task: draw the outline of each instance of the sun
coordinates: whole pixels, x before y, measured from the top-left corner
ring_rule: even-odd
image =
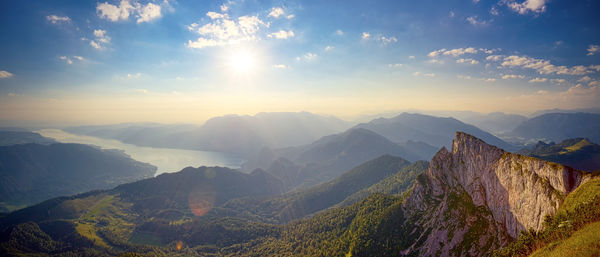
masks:
[[[242,50],[231,53],[228,60],[228,65],[231,69],[237,73],[248,73],[252,72],[255,68],[256,64],[256,57],[249,52],[244,50]]]

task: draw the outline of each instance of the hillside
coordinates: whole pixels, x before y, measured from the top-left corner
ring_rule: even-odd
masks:
[[[56,142],[52,139],[44,137],[36,133],[25,131],[20,131],[0,130],[0,146],[5,146],[19,144],[35,143],[40,144],[49,144]]]
[[[421,150],[427,152],[431,148],[415,142],[404,145],[397,144],[378,134],[366,129],[351,129],[342,133],[326,136],[308,145],[290,148],[272,150],[266,149],[260,152],[243,166],[243,170],[252,170],[256,168],[261,168],[286,182],[286,186],[291,189],[299,186],[303,188],[332,180],[346,171],[360,164],[385,154],[398,156],[410,161],[423,160],[421,156],[415,152]]]
[[[402,158],[389,155],[383,155],[351,169],[332,181],[289,193],[263,201],[248,201],[248,199],[239,199],[230,202],[222,207],[237,210],[247,211],[277,223],[284,223],[301,218],[344,202],[356,202],[365,198],[374,193],[379,192],[394,195],[404,192],[413,183],[415,175],[409,176],[409,171],[413,171],[415,166]],[[386,180],[391,177],[402,178],[405,183],[399,183],[395,180],[391,181],[374,189],[370,189]],[[357,194],[367,189],[372,191]],[[413,172],[418,173],[423,171],[418,169]],[[397,187],[395,191],[391,187]]]
[[[566,165],[581,170],[592,172],[600,170],[600,145],[595,144],[584,138],[576,138],[572,139],[567,139],[557,144],[553,142],[549,143],[539,142],[532,147],[523,149],[518,152],[521,154],[526,155]]]
[[[526,140],[539,140],[559,142],[571,138],[586,138],[596,144],[600,144],[600,114],[586,113],[548,113],[530,119],[524,122],[506,135],[516,137]]]
[[[128,156],[116,150],[102,150],[88,145],[72,144],[57,144],[43,145],[31,143],[7,146],[0,146],[0,199],[1,207],[5,210],[13,210],[18,207],[22,207],[37,203],[54,197],[71,195],[97,189],[108,189],[123,183],[135,181],[153,176],[156,171],[156,167],[133,160]]]
[[[410,140],[423,142],[438,148],[444,146],[449,147],[456,131],[462,131],[468,133],[482,139],[491,144],[504,149],[512,150],[512,146],[491,134],[480,129],[472,125],[466,124],[453,118],[444,118],[420,114],[403,113],[390,119],[382,118],[376,119],[370,122],[357,125],[356,128],[366,128],[384,136],[394,142],[404,142]]]

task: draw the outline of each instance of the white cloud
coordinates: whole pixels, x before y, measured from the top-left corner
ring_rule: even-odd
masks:
[[[415,73],[414,71],[413,76],[418,76],[422,73],[418,71],[416,72]]]
[[[483,26],[488,24],[488,21],[482,20],[480,19],[476,16],[470,16],[472,17],[467,17],[466,19],[471,25],[476,26]]]
[[[434,77],[437,75],[433,73],[426,73],[424,74],[423,75],[423,76],[428,77]]]
[[[278,18],[283,15],[285,14],[285,12],[282,8],[278,7],[273,7],[268,15],[270,17]]]
[[[130,4],[128,0],[122,0],[118,6],[107,3],[107,2],[103,3],[99,3],[96,8],[99,17],[105,19],[115,22],[121,20],[126,20],[129,18],[130,12],[134,10],[134,6]]]
[[[523,75],[507,74],[502,76],[502,79],[523,79],[526,77]]]
[[[528,83],[542,83],[547,81],[549,79],[545,78],[541,78],[537,77],[528,81],[530,82]]]
[[[469,58],[465,59],[461,58],[462,59],[458,59],[457,58],[456,63],[466,63],[474,65],[474,64],[478,64],[479,62],[479,61]]]
[[[335,48],[332,46],[327,46],[323,49],[327,52],[332,50]]]
[[[93,40],[90,40],[90,46],[91,46],[96,49],[101,50],[105,49],[104,48],[104,47],[97,43]]]
[[[136,22],[138,23],[149,22],[156,19],[163,17],[161,13],[162,9],[161,5],[155,4],[150,2],[145,5],[138,2],[133,2],[133,4],[128,0],[123,0],[117,5],[110,4],[107,2],[97,4],[96,11],[100,18],[115,22],[122,20],[125,21],[129,19],[130,15],[134,14],[137,18]],[[163,2],[167,9],[171,8],[168,1]]]
[[[273,37],[279,39],[285,39],[296,36],[295,35],[294,32],[290,30],[288,31],[280,30],[280,31],[273,33],[269,34],[267,37],[271,38]]]
[[[388,67],[391,68],[400,68],[404,66],[404,65],[400,63],[395,63],[397,64],[388,64]]]
[[[551,79],[550,81],[553,83],[558,84],[562,84],[566,83],[566,80],[564,79]]]
[[[519,13],[520,14],[525,14],[529,12],[537,13],[541,13],[545,11],[546,7],[546,0],[527,0],[521,3],[518,3],[514,1],[510,0],[506,2],[507,6],[514,11]]]
[[[0,70],[0,79],[4,79],[9,78],[14,76],[15,75],[9,72],[4,70]]]
[[[362,39],[366,39],[370,38],[371,34],[370,36],[370,33],[364,32],[362,34]]]
[[[448,56],[458,57],[465,54],[474,54],[478,53],[478,50],[472,47],[468,47],[466,48],[460,48],[448,50],[444,48],[442,49],[431,52],[428,55],[429,57],[434,58],[442,54]]]
[[[571,75],[583,75],[599,71],[600,71],[600,65],[595,65],[585,66],[579,65],[571,67],[563,66],[556,66],[550,63],[550,61],[541,59],[537,59],[529,57],[512,55],[505,57],[501,65],[504,67],[519,67],[523,68],[532,69],[536,71],[540,74],[548,74]]]
[[[195,41],[189,40],[186,46],[190,48],[201,48],[236,44],[245,41],[253,41],[258,39],[257,33],[262,27],[266,27],[270,26],[256,16],[242,16],[237,18],[237,21],[231,18],[227,15],[208,12],[207,15],[211,18],[211,22],[201,26],[195,22],[187,27],[189,30],[197,33],[201,36]],[[294,35],[293,31],[282,31],[284,30],[267,35],[269,37],[284,38],[293,37]]]
[[[145,6],[141,6],[137,8],[138,12],[138,18],[136,22],[138,23],[147,22],[157,19],[161,17],[161,6],[151,3],[149,3]]]
[[[303,58],[307,60],[307,61],[311,61],[317,58],[319,56],[316,54],[312,53],[308,53],[304,55]]]
[[[64,61],[68,64],[72,64],[73,62],[71,59],[65,56],[61,56],[58,58]]]
[[[444,62],[445,61],[436,59],[432,59],[426,62],[429,62],[427,63],[436,64],[444,64]]]
[[[502,60],[502,58],[505,56],[501,55],[489,55],[491,56],[487,56],[486,59],[486,60],[493,61],[497,61],[495,62]]]
[[[589,81],[592,79],[588,76],[585,76],[580,79],[576,81],[578,82],[582,82],[584,83]]]
[[[494,82],[497,80],[494,78],[487,78],[483,80],[486,82]]]
[[[600,45],[589,45],[588,49],[586,50],[588,51],[587,55],[590,56],[591,56],[597,53],[600,53]]]
[[[452,11],[449,12],[449,17],[451,18],[455,17],[455,13]]]
[[[229,6],[227,4],[223,4],[220,6],[220,10],[223,12],[227,12],[229,10]]]
[[[378,39],[385,45],[386,45],[390,43],[394,43],[398,42],[397,38],[392,36],[393,37],[388,37],[382,36]]]
[[[343,36],[344,34],[344,32],[343,31],[338,29],[339,30],[336,30],[335,34],[339,36]]]
[[[50,16],[46,16],[46,19],[52,23],[52,24],[56,24],[62,22],[68,23],[72,20],[68,17],[66,16],[48,15]]]
[[[278,64],[271,66],[276,69],[286,69],[287,67],[286,65],[282,64]]]
[[[446,51],[445,47],[444,49],[442,49],[430,52],[428,55],[429,57],[434,58],[438,56],[445,51]]]
[[[476,4],[480,2],[480,0],[472,0],[474,4],[475,3]]]
[[[81,62],[85,60],[85,58],[76,55],[72,57],[65,56],[63,55],[64,56],[59,56],[58,58],[64,61],[68,64],[73,64],[74,60],[80,61]]]
[[[95,38],[94,40],[89,40],[89,45],[98,50],[102,50],[106,49],[104,45],[111,43],[111,39],[107,34],[106,30],[105,30],[98,29],[93,31],[93,34]],[[89,39],[83,38],[82,39],[83,41],[87,40]]]
[[[415,56],[408,56],[408,59],[413,60],[415,59]]]
[[[499,15],[499,12],[495,6],[491,8],[489,12],[491,12],[489,13],[495,16]]]
[[[144,94],[148,94],[148,90],[146,89],[137,89],[134,91],[140,93]]]
[[[457,75],[458,80],[459,79],[463,79],[468,80],[472,79],[472,77],[467,75]]]

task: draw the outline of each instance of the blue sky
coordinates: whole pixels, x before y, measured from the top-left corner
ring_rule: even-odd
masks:
[[[600,23],[597,16],[600,6],[598,1],[535,0],[391,1],[238,1],[131,0],[123,1],[0,1],[0,120],[7,122],[29,122],[106,123],[131,121],[200,122],[210,117],[229,113],[252,114],[262,111],[310,111],[347,117],[401,109],[498,111],[528,113],[539,109],[600,107]]]

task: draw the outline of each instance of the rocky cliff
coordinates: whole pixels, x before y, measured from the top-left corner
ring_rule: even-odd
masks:
[[[489,255],[491,251],[505,245],[512,238],[516,238],[521,230],[531,228],[540,231],[545,216],[554,214],[568,193],[591,177],[587,174],[562,165],[504,151],[466,133],[457,132],[450,152],[444,147],[434,156],[427,171],[418,178],[411,194],[406,200],[405,209],[412,217],[413,221],[421,227],[420,239],[404,253],[417,253],[422,256],[458,256],[473,255],[478,256]]]

